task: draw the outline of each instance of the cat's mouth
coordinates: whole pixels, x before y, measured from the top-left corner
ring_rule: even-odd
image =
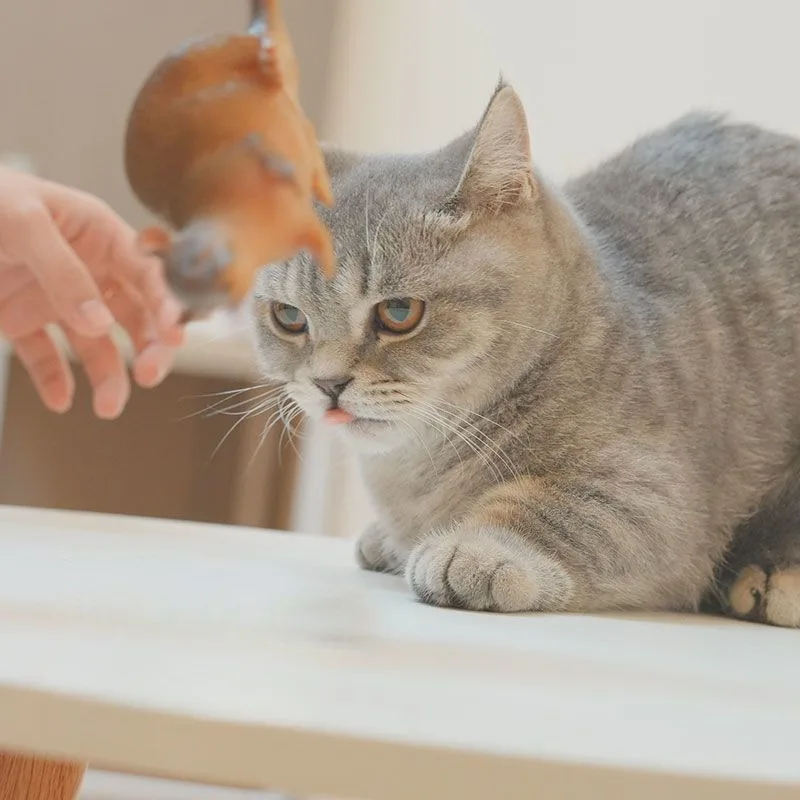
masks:
[[[323,419],[327,424],[335,426],[348,424],[354,422],[357,418],[349,412],[339,407],[329,409],[324,412]]]
[[[327,410],[323,416],[323,420],[328,424],[332,426],[347,426],[348,429],[360,432],[369,432],[384,428],[392,423],[389,420],[373,418],[354,414],[340,407],[336,407]]]

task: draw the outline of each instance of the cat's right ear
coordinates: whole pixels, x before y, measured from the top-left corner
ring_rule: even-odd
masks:
[[[472,144],[457,188],[447,205],[454,210],[496,213],[534,196],[536,187],[530,150],[530,137],[524,108],[519,97],[510,85],[501,80],[472,136]]]

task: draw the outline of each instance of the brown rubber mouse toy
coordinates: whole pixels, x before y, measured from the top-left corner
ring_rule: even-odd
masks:
[[[139,235],[141,247],[163,258],[167,280],[187,310],[186,319],[200,317],[219,307],[236,304],[246,297],[260,268],[287,259],[305,248],[329,278],[336,269],[330,233],[315,212],[314,201],[330,206],[333,201],[329,178],[313,126],[303,112],[298,99],[299,76],[293,47],[277,0],[261,0],[261,12],[246,34],[208,37],[188,44],[163,59],[140,89],[129,116],[125,146],[125,164],[128,181],[139,200],[165,223],[144,229]]]

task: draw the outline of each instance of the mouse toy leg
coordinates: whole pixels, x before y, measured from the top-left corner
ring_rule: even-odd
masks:
[[[333,205],[334,199],[329,177],[323,161],[323,163],[318,165],[313,174],[313,190],[316,197],[319,202],[328,207]],[[321,153],[320,160],[322,160]]]
[[[314,164],[312,180],[312,188],[317,199],[324,205],[329,207],[333,205],[334,199],[329,176],[322,151],[319,145],[315,129],[311,121],[306,118],[304,126],[306,135]]]

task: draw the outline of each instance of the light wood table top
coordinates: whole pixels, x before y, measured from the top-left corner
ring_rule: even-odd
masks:
[[[343,797],[481,800],[525,798],[772,798],[797,796],[800,785],[800,632],[709,619],[665,616],[494,616],[435,609],[414,602],[400,579],[357,571],[349,541],[184,523],[0,508],[0,748],[88,760],[99,767],[227,785],[266,787]]]

